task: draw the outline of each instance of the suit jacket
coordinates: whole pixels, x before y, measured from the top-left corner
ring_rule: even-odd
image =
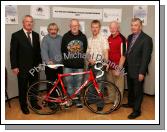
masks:
[[[20,30],[12,34],[10,48],[10,55],[11,65],[11,69],[18,68],[19,68],[20,72],[21,73],[25,74],[25,73],[29,72],[29,70],[35,66],[37,66],[42,62],[41,59],[40,49],[39,34],[33,31],[32,32],[32,40],[33,46],[30,44],[26,35],[23,30],[23,29]]]
[[[138,78],[138,75],[141,74],[146,75],[147,72],[148,74],[148,66],[151,59],[151,57],[153,46],[152,38],[146,34],[142,31],[136,40],[134,44],[129,53],[128,52],[130,48],[130,43],[132,39],[133,34],[129,35],[128,38],[128,47],[126,55],[126,63],[128,75],[133,78]]]

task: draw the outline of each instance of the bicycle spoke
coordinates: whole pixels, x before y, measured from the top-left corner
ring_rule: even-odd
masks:
[[[50,102],[45,100],[45,98],[50,89],[53,87],[52,83],[48,81],[40,81],[34,84],[28,89],[28,93],[27,96],[28,94],[27,100],[28,98],[28,103],[31,109],[35,112],[39,114],[50,114],[55,113],[58,109],[59,108],[59,104],[55,102]],[[48,98],[54,100],[58,98],[62,99],[61,98],[62,94],[60,90],[58,89],[60,88],[55,88],[57,89],[52,92],[56,92],[51,96]],[[37,106],[41,108],[40,109],[38,108],[37,107]]]
[[[100,97],[97,92],[95,88],[94,89],[93,85],[89,86],[85,91],[84,99],[87,107],[93,112],[101,114],[105,114],[110,113],[116,109],[120,102],[120,93],[117,87],[113,84],[109,82],[105,81],[99,81],[97,82],[100,87],[100,90],[103,95],[103,97]],[[98,107],[101,107],[101,109],[99,112]]]

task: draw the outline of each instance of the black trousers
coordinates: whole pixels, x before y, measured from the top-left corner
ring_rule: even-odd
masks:
[[[34,73],[34,76],[33,76],[27,72],[28,73],[25,73],[21,71],[20,72],[17,77],[18,77],[18,81],[19,95],[19,100],[20,106],[22,110],[26,108],[27,108],[28,104],[27,106],[27,91],[29,87],[30,86],[34,83],[38,81],[39,80],[38,76],[39,77],[37,72]],[[32,102],[30,103],[34,103],[34,106],[36,102]],[[35,101],[34,99],[33,101]]]
[[[133,112],[139,112],[140,114],[141,110],[141,106],[143,98],[144,93],[143,92],[143,88],[144,80],[142,81],[138,81],[138,78],[132,78],[128,76],[127,76],[128,92],[128,103],[129,105],[133,105]]]
[[[63,73],[63,69],[64,68],[60,67],[56,69],[54,69],[47,67],[45,67],[45,69],[46,79],[52,82],[54,82],[58,77],[58,73],[61,74]],[[56,91],[54,90],[51,94],[50,96],[52,97],[56,97],[57,95]],[[47,87],[48,91],[53,87],[50,85],[48,86]]]
[[[63,73],[63,68],[62,67],[56,68],[58,69],[54,69],[47,67],[45,67],[45,69],[46,79],[53,82],[57,79],[58,73],[61,74]]]

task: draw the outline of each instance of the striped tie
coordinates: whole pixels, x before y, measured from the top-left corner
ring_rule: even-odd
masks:
[[[136,35],[133,35],[130,45],[128,52],[128,55],[131,51],[133,46],[134,46],[136,39]]]

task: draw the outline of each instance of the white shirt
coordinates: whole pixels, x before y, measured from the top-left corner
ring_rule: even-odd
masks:
[[[27,37],[28,39],[28,34],[27,33],[28,31],[27,30],[23,28],[23,30]],[[32,30],[30,34],[31,44],[33,43],[32,40]]]
[[[91,55],[91,59],[95,60],[93,61],[97,61],[103,59],[104,59],[106,50],[110,49],[109,48],[108,40],[103,36],[100,34],[95,38],[91,37],[88,39],[88,43],[87,54],[90,54]]]

